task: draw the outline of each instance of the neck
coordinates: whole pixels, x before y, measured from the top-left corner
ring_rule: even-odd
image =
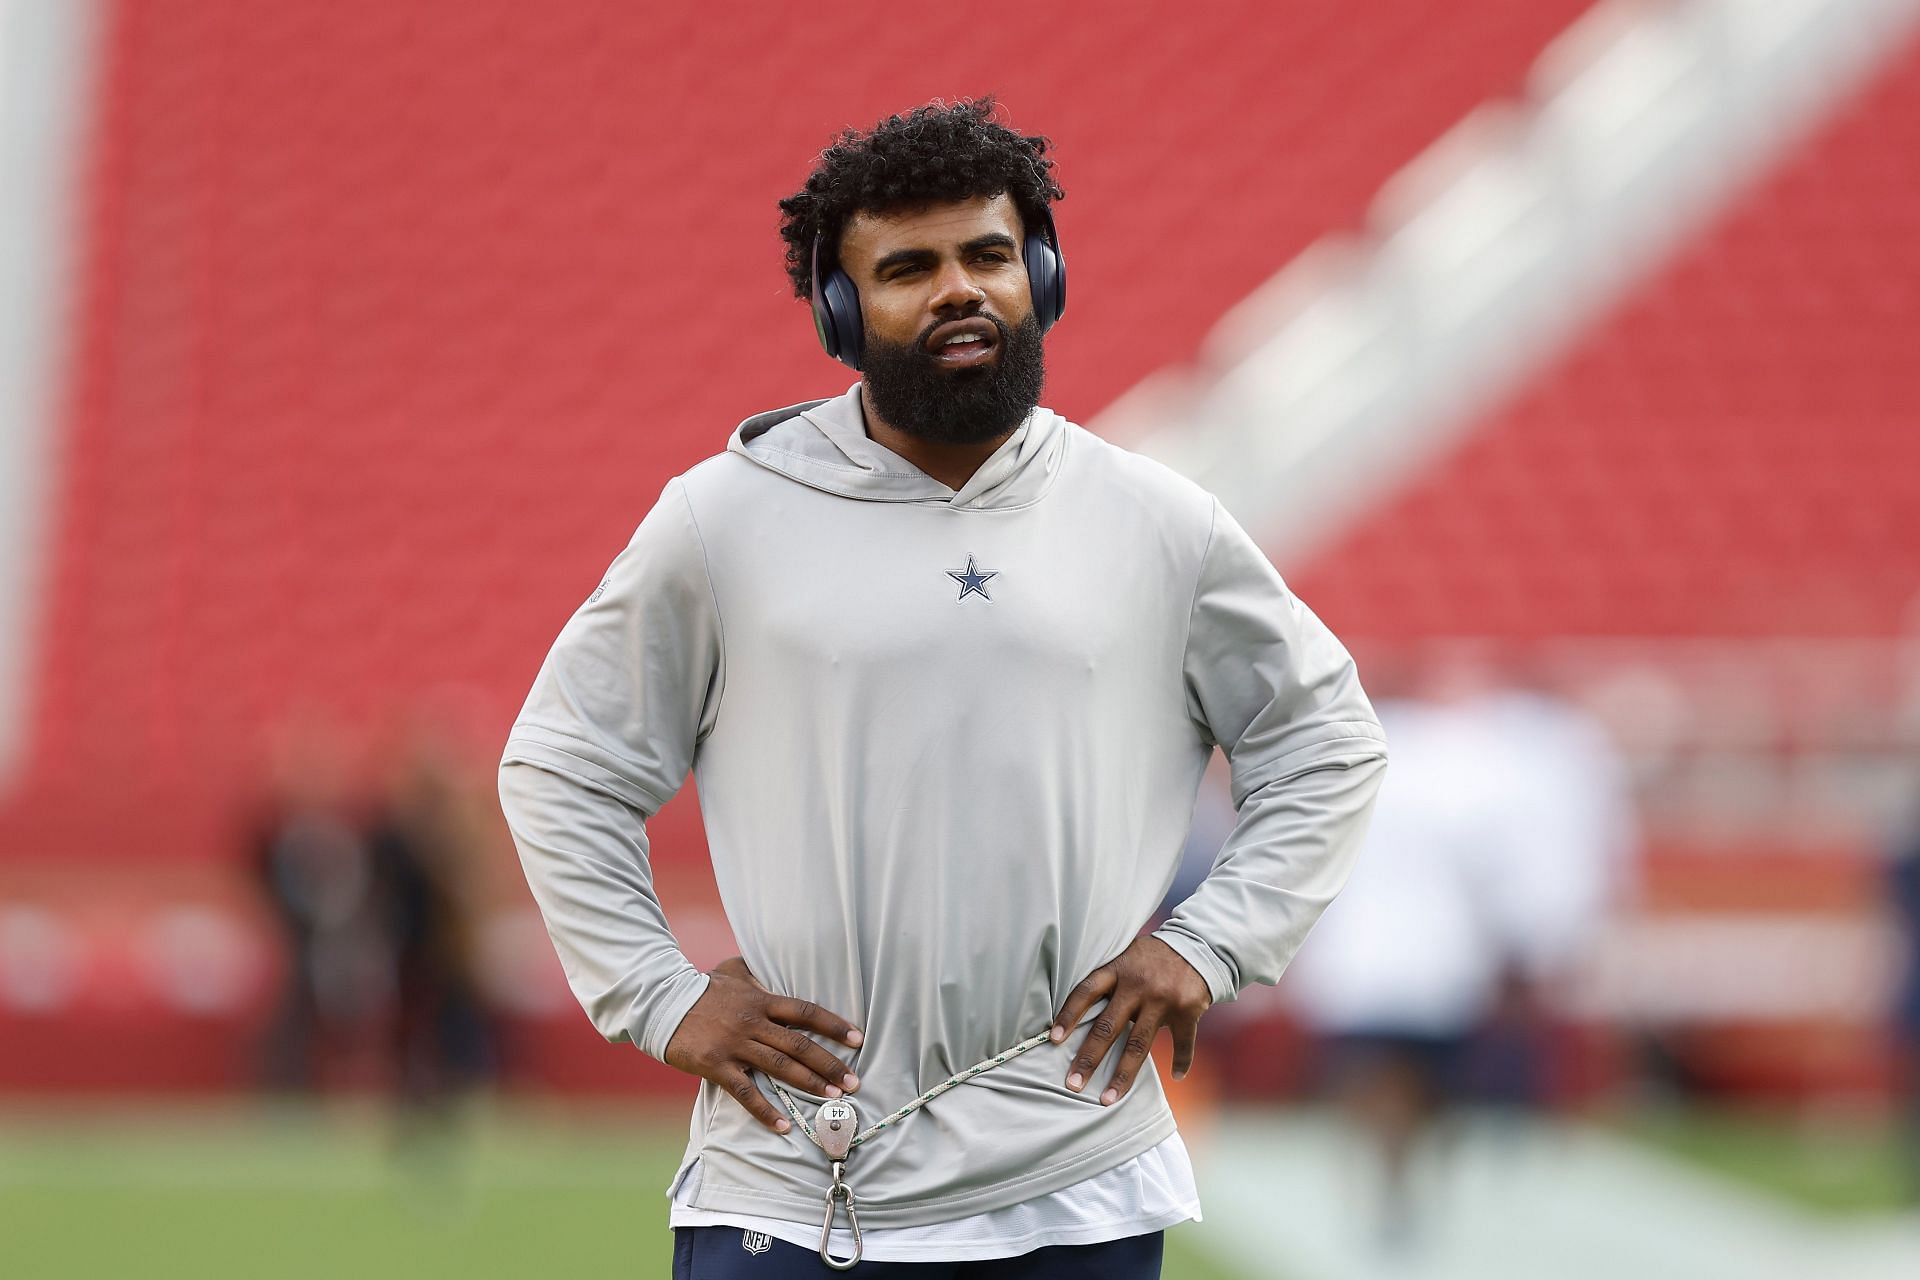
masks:
[[[885,421],[877,411],[863,383],[860,394],[868,436],[936,480],[956,491],[963,487],[979,468],[1013,433],[1017,427],[982,441],[967,443],[930,441],[900,429]]]

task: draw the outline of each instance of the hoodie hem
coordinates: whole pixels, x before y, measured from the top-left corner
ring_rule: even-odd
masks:
[[[1149,1121],[1090,1149],[1016,1179],[996,1183],[993,1187],[961,1194],[901,1202],[886,1202],[875,1189],[862,1189],[860,1202],[862,1221],[871,1226],[910,1227],[953,1220],[1002,1208],[1069,1187],[1136,1157],[1172,1136],[1178,1130],[1171,1111],[1163,1107]],[[797,1197],[758,1188],[712,1181],[711,1164],[703,1164],[701,1181],[689,1207],[704,1211],[750,1213],[803,1222],[819,1220],[820,1197]]]

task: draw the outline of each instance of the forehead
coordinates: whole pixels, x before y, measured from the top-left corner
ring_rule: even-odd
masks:
[[[1003,194],[912,206],[880,212],[859,211],[850,218],[843,233],[840,250],[842,262],[849,266],[868,265],[888,254],[904,250],[926,250],[940,252],[998,232],[1019,241],[1022,233],[1018,212],[1010,196]]]

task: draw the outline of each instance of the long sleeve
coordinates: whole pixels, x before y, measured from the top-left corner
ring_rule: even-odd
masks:
[[[1205,880],[1156,933],[1205,976],[1215,1001],[1231,1000],[1249,982],[1275,983],[1323,910],[1346,881],[1386,764],[1385,736],[1360,686],[1351,657],[1335,637],[1290,591],[1251,539],[1216,502],[1213,526],[1194,595],[1184,662],[1190,716],[1205,736],[1225,750],[1238,822]]]
[[[500,800],[526,876],[572,990],[599,1032],[612,1042],[629,1041],[659,1059],[681,1019],[706,988],[706,978],[687,960],[672,935],[653,887],[645,822],[677,792],[691,766],[697,745],[714,726],[724,686],[722,631],[697,528],[681,482],[672,480],[589,600],[567,621],[540,670],[506,745],[499,776]]]

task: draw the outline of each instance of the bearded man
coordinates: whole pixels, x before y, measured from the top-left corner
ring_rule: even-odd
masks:
[[[670,1188],[676,1277],[918,1273],[930,1277],[1157,1276],[1164,1228],[1200,1216],[1191,1170],[1149,1051],[1166,1029],[1176,1077],[1191,1064],[1201,1014],[1251,982],[1273,983],[1344,879],[1385,764],[1384,739],[1347,654],[1210,494],[1042,409],[1043,335],[1065,308],[1065,265],[1050,210],[1060,195],[1046,141],[1000,124],[990,100],[924,107],[839,138],[783,209],[788,271],[827,351],[863,374],[845,394],[748,417],[721,452],[673,480],[548,654],[506,746],[499,789],[527,876],[576,995],[601,1033],[701,1078],[687,1154]],[[742,954],[702,974],[681,954],[651,886],[645,821],[695,775],[718,889]],[[1230,761],[1238,823],[1208,877],[1157,931],[1140,933],[1174,876],[1202,775],[1216,746]]]

